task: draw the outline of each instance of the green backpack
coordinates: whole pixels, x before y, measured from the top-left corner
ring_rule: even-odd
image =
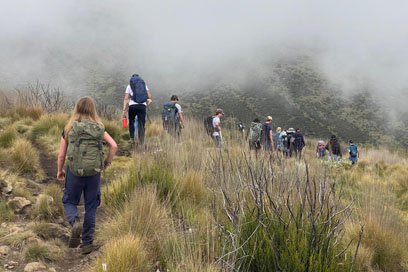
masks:
[[[258,142],[262,139],[261,138],[263,127],[262,123],[252,122],[250,126],[249,135],[249,140],[253,142]]]
[[[104,130],[104,125],[89,121],[80,121],[82,122],[75,121],[72,128],[69,133],[68,137],[67,160],[67,164],[72,173],[76,176],[92,176],[102,171],[103,167],[103,141],[105,129]]]

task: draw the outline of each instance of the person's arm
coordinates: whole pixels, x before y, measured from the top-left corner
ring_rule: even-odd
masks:
[[[150,92],[151,91],[147,89],[147,99],[148,97],[147,101],[147,105],[150,105],[152,102],[152,98]]]
[[[122,116],[125,117],[126,117],[126,112],[128,108],[129,98],[129,94],[127,93],[125,93],[124,102],[123,100]]]
[[[178,112],[178,115],[183,128],[185,128],[185,123],[182,112]]]
[[[65,177],[65,172],[63,169],[63,167],[65,162],[65,158],[67,149],[67,143],[63,137],[61,137],[59,150],[57,160],[57,180],[62,181],[64,181]]]
[[[117,149],[117,144],[113,138],[106,132],[104,134],[104,141],[108,144],[109,148],[109,152],[107,157],[104,163],[105,168],[111,164],[114,157],[116,153]]]

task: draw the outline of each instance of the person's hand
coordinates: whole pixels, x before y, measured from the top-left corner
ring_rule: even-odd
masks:
[[[152,103],[152,99],[147,99],[147,105],[150,105]]]
[[[105,160],[104,163],[104,169],[108,168],[111,164],[111,162]]]
[[[57,180],[61,182],[65,180],[65,172],[63,169],[62,171],[58,171],[57,174]]]

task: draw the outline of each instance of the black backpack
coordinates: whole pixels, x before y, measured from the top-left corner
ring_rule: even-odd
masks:
[[[214,116],[209,116],[204,119],[204,127],[206,131],[206,132],[209,136],[213,136],[212,135],[214,132],[215,131],[213,125],[213,120]]]
[[[176,128],[176,127],[179,123],[178,109],[177,108],[174,103],[170,102],[167,102],[163,104],[162,119],[164,128],[168,129],[172,128]]]
[[[303,149],[304,145],[303,144],[303,136],[299,133],[295,133],[292,137],[294,138],[293,143],[296,150],[300,150]]]
[[[132,92],[132,94],[130,96],[131,100],[132,100],[137,103],[145,103],[147,100],[148,99],[146,87],[144,80],[138,75],[132,75],[132,77],[130,79],[130,85]]]
[[[332,153],[335,155],[339,155],[341,154],[340,145],[336,139],[335,141],[334,141],[331,143],[332,147]]]

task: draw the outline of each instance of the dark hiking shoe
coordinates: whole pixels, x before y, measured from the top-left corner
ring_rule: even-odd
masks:
[[[80,237],[82,233],[82,225],[79,219],[77,218],[74,223],[71,230],[71,235],[69,241],[69,247],[72,248],[77,248],[80,243]]]
[[[94,244],[90,244],[86,245],[82,245],[81,248],[81,252],[84,256],[85,255],[92,253],[93,251],[97,251],[101,246],[102,245]]]

